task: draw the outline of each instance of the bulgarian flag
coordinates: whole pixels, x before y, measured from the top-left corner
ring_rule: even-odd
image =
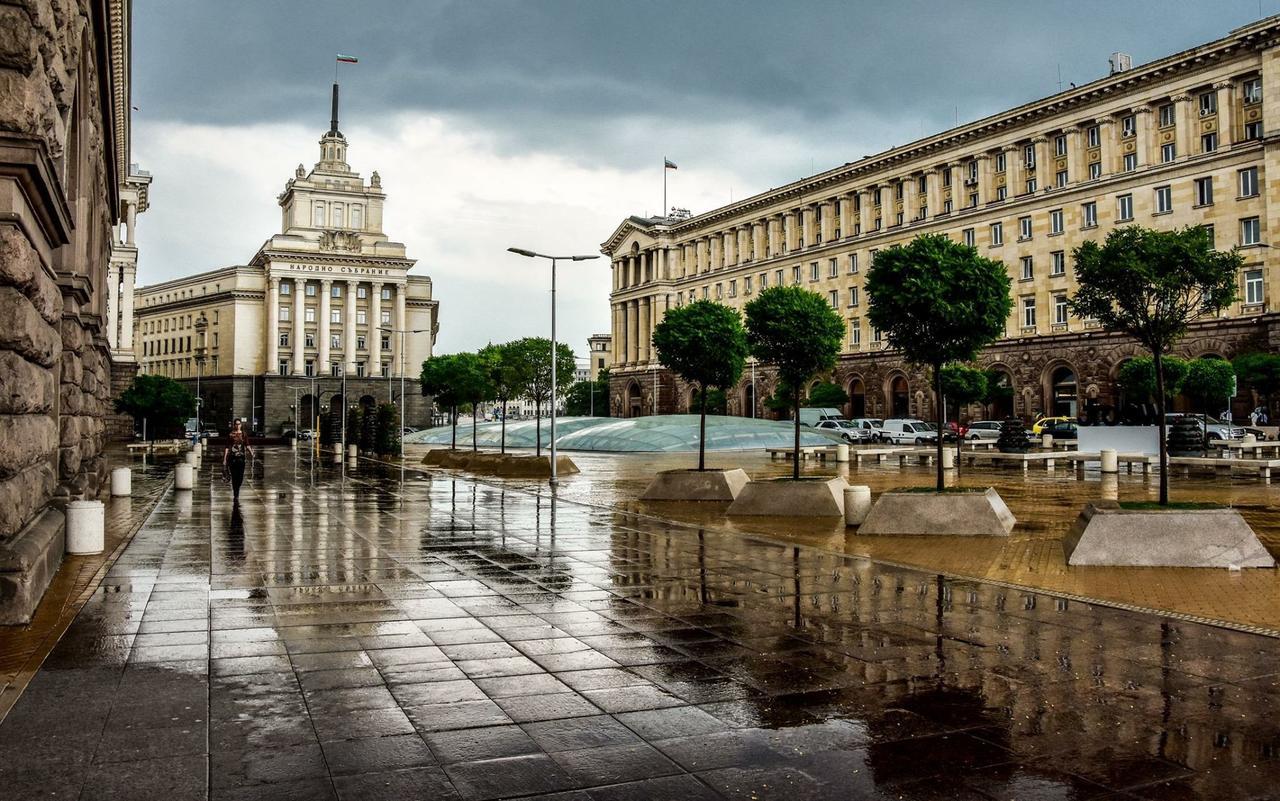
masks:
[[[353,56],[342,54],[336,54],[336,62],[349,63],[353,64],[358,63],[358,58]]]

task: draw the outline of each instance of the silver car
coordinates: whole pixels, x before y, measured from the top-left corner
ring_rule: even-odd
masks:
[[[863,441],[873,442],[881,440],[881,432],[883,425],[883,420],[875,418],[855,418],[849,421],[853,426],[859,429],[863,432]]]
[[[1166,413],[1166,425],[1171,426],[1179,417],[1189,417],[1195,420],[1204,432],[1207,440],[1242,440],[1246,432],[1244,427],[1227,424],[1211,416],[1204,416],[1193,414]]]
[[[1003,423],[1000,421],[985,420],[981,421],[975,421],[968,424],[965,438],[971,441],[986,440],[998,440],[1001,434]]]
[[[852,421],[844,420],[826,419],[814,424],[815,429],[840,436],[843,441],[849,443],[856,443],[865,441],[869,438],[870,432],[854,425]]]

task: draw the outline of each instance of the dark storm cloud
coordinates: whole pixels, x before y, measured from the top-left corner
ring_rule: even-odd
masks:
[[[696,140],[714,127],[737,125],[782,133],[797,144],[794,169],[804,173],[815,156],[818,169],[862,156],[849,148],[882,149],[937,130],[1055,92],[1059,81],[1083,83],[1105,74],[1107,54],[1120,49],[1144,62],[1221,35],[1257,16],[1257,0],[1217,2],[806,2],[605,2],[585,0],[422,2],[274,2],[137,0],[135,7],[135,99],[145,115],[216,124],[273,121],[325,122],[334,52],[354,53],[362,63],[344,69],[344,117],[369,118],[400,110],[424,110],[468,118],[495,132],[502,150],[572,153],[577,160],[629,167],[653,161],[653,152],[717,157],[747,171],[753,153],[716,153],[721,143]]]

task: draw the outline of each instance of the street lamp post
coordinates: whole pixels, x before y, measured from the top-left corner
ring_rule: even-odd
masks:
[[[600,255],[550,256],[525,249],[509,247],[507,251],[527,257],[547,259],[551,261],[551,371],[550,450],[550,485],[557,485],[556,410],[557,378],[556,308],[556,264],[558,260],[582,261],[597,259]]]
[[[196,345],[194,357],[197,367],[196,417],[197,427],[197,442],[202,444],[202,403],[201,384],[203,368],[206,358],[207,350],[205,346],[205,335],[207,328],[207,320],[202,313],[194,325],[196,336]]]
[[[403,480],[403,442],[405,423],[405,412],[407,408],[407,403],[405,395],[405,376],[407,356],[407,334],[429,333],[430,329],[398,329],[387,327],[379,327],[378,331],[383,331],[400,334],[401,338],[400,354],[401,358],[400,395],[400,401],[399,440],[401,451],[402,479]],[[389,403],[392,402],[391,378],[394,371],[389,369],[388,376],[388,395]]]

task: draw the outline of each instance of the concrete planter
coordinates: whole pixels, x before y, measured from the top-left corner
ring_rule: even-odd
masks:
[[[550,478],[550,456],[519,455],[465,450],[433,449],[427,453],[423,460],[424,465],[464,470],[480,474],[506,478]],[[570,475],[581,472],[569,457],[557,454],[557,475]]]
[[[1089,502],[1062,542],[1068,564],[1075,566],[1214,567],[1224,568],[1275,567],[1275,561],[1240,514],[1235,509],[1124,509],[1116,501]]]
[[[737,516],[820,517],[842,517],[844,513],[844,489],[848,483],[842,478],[838,477],[827,480],[818,479],[753,481],[747,484],[727,510],[727,514]]]
[[[682,469],[659,472],[639,498],[643,501],[699,501],[730,502],[735,500],[750,480],[743,469],[711,470]]]
[[[859,534],[890,535],[1008,536],[1017,521],[995,490],[989,487],[985,492],[887,492],[880,495],[859,530]]]

